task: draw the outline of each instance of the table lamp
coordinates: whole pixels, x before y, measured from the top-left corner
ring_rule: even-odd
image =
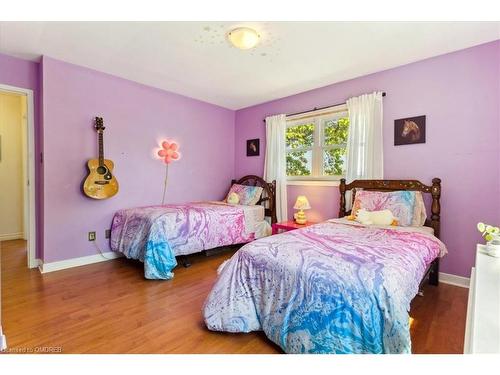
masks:
[[[307,220],[304,211],[311,208],[306,196],[301,195],[297,197],[297,199],[293,208],[298,210],[300,211],[293,215],[296,222],[296,223],[301,224],[306,224]]]

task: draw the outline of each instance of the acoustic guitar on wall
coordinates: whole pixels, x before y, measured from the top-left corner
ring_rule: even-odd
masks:
[[[89,173],[84,182],[83,189],[84,193],[89,197],[95,199],[107,199],[117,194],[119,187],[118,183],[113,173],[114,163],[108,159],[104,159],[103,133],[105,128],[101,117],[96,117],[94,127],[98,134],[98,138],[99,154],[98,159],[90,159],[87,163]]]

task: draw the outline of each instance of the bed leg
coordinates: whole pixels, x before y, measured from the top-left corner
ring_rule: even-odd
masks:
[[[437,286],[439,283],[439,261],[437,258],[432,264],[429,276],[429,284],[435,286]]]
[[[191,266],[191,264],[186,255],[182,255],[184,256],[179,256],[179,260],[183,267],[187,268]]]

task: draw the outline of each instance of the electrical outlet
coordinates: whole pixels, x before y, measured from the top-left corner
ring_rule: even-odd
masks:
[[[110,229],[106,229],[105,232],[105,238],[108,239],[109,239],[111,235],[111,231]]]
[[[88,232],[88,241],[95,241],[96,239],[96,232],[94,231],[90,231],[92,232]]]

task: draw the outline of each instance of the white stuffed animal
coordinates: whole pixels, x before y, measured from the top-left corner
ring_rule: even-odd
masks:
[[[393,216],[392,212],[390,210],[372,211],[368,211],[364,209],[359,209],[356,214],[356,218],[355,220],[365,225],[380,225],[384,226],[393,225],[397,225],[397,218]]]
[[[227,203],[232,204],[238,204],[239,202],[239,196],[235,192],[231,192],[228,196],[227,199]]]

